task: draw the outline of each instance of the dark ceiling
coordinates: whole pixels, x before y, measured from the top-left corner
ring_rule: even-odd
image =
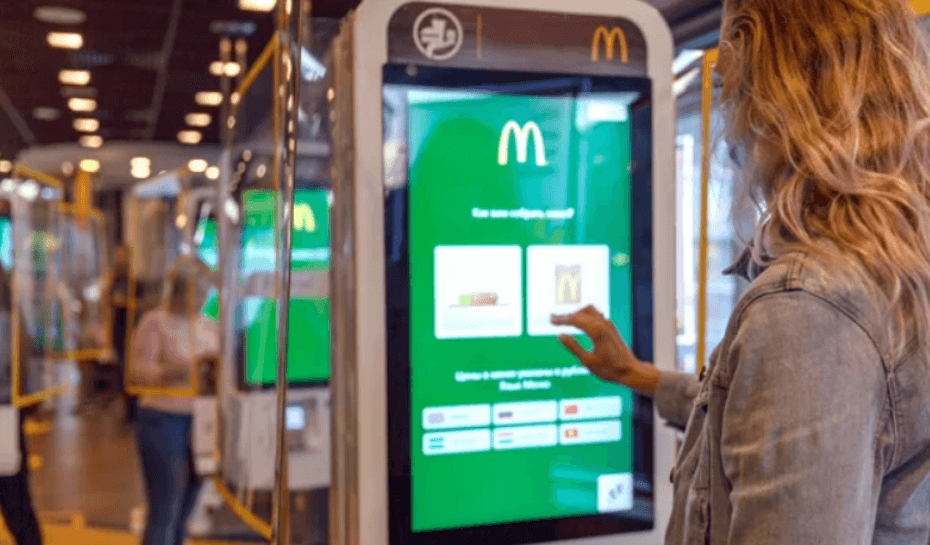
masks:
[[[248,39],[248,64],[252,63],[270,39],[273,29],[272,14],[240,11],[237,0],[0,0],[0,88],[9,98],[8,102],[0,92],[0,155],[10,156],[23,147],[55,143],[76,142],[81,134],[74,129],[73,120],[78,116],[67,109],[66,91],[57,79],[61,69],[88,69],[92,75],[88,89],[71,89],[76,93],[93,92],[99,105],[93,116],[100,120],[99,134],[105,141],[124,140],[176,141],[178,131],[188,128],[185,119],[187,113],[215,110],[196,105],[194,93],[219,89],[220,79],[209,74],[210,63],[218,59],[219,37],[210,30],[213,21],[254,21],[256,30]],[[76,26],[61,26],[40,22],[33,14],[39,6],[61,6],[79,9],[86,14],[86,21]],[[314,17],[341,18],[357,4],[357,0],[317,0],[313,2]],[[47,44],[46,37],[49,31],[81,32],[84,46],[78,51],[55,49]],[[204,143],[218,142],[216,115],[212,115],[211,125],[203,130]],[[35,108],[53,108],[61,114],[54,120],[36,119]]]
[[[214,109],[195,105],[195,92],[219,89],[220,80],[209,73],[210,62],[218,60],[219,37],[210,30],[214,21],[253,21],[257,30],[248,39],[248,64],[252,63],[272,36],[272,14],[240,11],[237,0],[0,0],[0,156],[9,158],[25,147],[76,142],[81,135],[72,125],[77,115],[68,110],[66,92],[93,92],[99,105],[93,116],[100,120],[99,134],[106,141],[176,141],[178,131],[188,128],[185,119],[187,113],[207,111],[212,114],[211,125],[202,130],[204,144],[218,143],[218,131]],[[718,26],[720,0],[646,0],[662,11],[672,26],[679,46],[706,47],[708,32]],[[37,20],[34,13],[39,6],[60,6],[79,9],[86,14],[86,20],[77,26],[57,26]],[[312,0],[313,17],[339,19],[356,6],[360,0]],[[55,50],[45,42],[49,31],[79,31],[84,37],[84,46],[78,51]],[[61,69],[87,69],[92,74],[89,89],[64,88],[57,79]],[[35,108],[53,108],[61,114],[55,120],[45,120],[35,117]]]

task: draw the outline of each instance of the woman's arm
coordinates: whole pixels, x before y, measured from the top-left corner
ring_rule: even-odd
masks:
[[[663,372],[650,363],[639,360],[621,337],[616,327],[593,307],[587,307],[573,314],[552,317],[552,323],[558,325],[569,325],[580,329],[592,339],[593,347],[590,352],[583,349],[575,338],[562,334],[559,339],[591,372],[603,380],[623,385],[643,395],[655,398],[660,415],[672,425],[681,428],[685,426],[698,390],[698,381],[693,375],[673,372]]]
[[[723,469],[731,487],[732,512],[728,530],[730,545],[871,543],[881,471],[876,466],[876,439],[883,407],[885,383],[882,361],[869,336],[850,318],[825,301],[803,292],[790,292],[757,299],[744,313],[734,341],[722,362],[728,397],[722,409],[721,454]]]

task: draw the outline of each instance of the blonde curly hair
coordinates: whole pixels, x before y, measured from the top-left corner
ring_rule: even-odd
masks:
[[[798,251],[816,255],[879,293],[898,357],[910,341],[917,339],[925,350],[930,346],[930,121],[930,60],[925,39],[906,0],[725,0],[718,70],[723,84],[721,97],[728,141],[744,150],[742,173],[763,213],[756,231],[753,258],[760,266]]]

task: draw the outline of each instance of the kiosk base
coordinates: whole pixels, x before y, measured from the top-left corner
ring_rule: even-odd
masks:
[[[229,400],[226,417],[228,433],[226,439],[226,452],[231,453],[226,459],[225,473],[233,483],[258,491],[273,490],[275,449],[274,439],[276,402],[273,389],[259,392],[240,393]],[[290,490],[308,490],[327,487],[330,481],[330,403],[328,389],[325,385],[303,389],[295,389],[288,392],[288,402],[285,416],[289,454]]]

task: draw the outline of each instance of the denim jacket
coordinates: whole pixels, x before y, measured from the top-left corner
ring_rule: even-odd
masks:
[[[680,373],[664,373],[655,398],[658,412],[672,425],[686,430],[683,445],[671,476],[674,489],[673,509],[666,536],[666,545],[870,544],[923,545],[930,543],[930,361],[913,347],[895,360],[875,300],[866,290],[831,281],[808,257],[776,262],[755,277],[733,312],[724,337],[700,379]]]

